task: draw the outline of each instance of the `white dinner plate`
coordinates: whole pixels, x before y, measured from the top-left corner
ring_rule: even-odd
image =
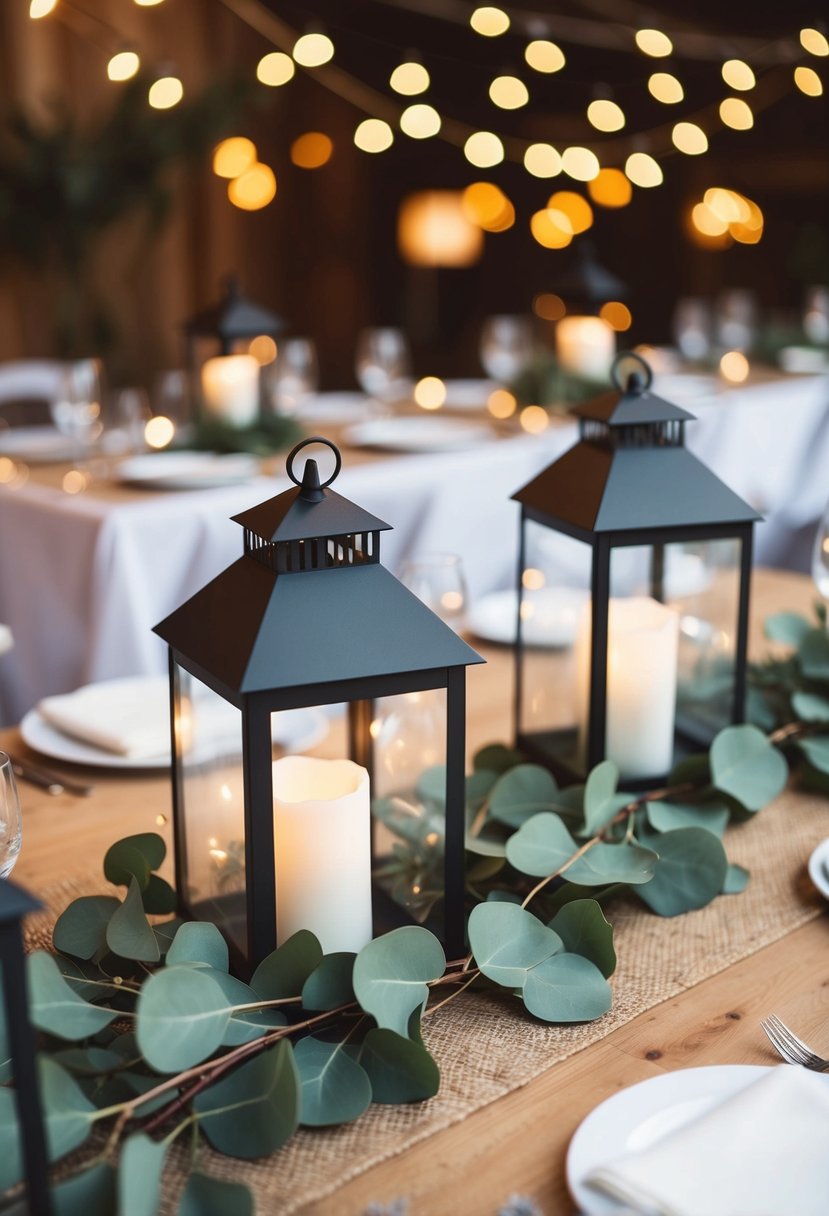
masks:
[[[816,888],[829,901],[829,837],[820,843],[811,854],[808,864],[809,875]]]
[[[243,453],[224,454],[190,451],[172,451],[138,455],[122,462],[118,468],[117,477],[124,484],[145,488],[178,490],[210,488],[234,484],[251,479],[258,474],[259,464],[255,457]]]
[[[491,393],[499,386],[494,381],[483,379],[447,379],[445,383],[446,391],[445,408],[460,411],[484,411]]]
[[[344,391],[340,392],[328,392],[310,395],[301,401],[294,416],[303,421],[338,424],[356,423],[375,417],[383,408],[381,404],[360,391]]]
[[[344,439],[350,446],[379,448],[387,450],[413,453],[461,450],[487,442],[494,438],[492,430],[486,426],[439,416],[435,417],[424,414],[422,416],[379,418],[349,427],[344,433]]]
[[[60,462],[72,459],[75,450],[71,441],[52,426],[43,425],[30,427],[11,427],[0,430],[0,455],[34,464]]]
[[[591,1171],[619,1159],[627,1153],[643,1150],[760,1078],[770,1068],[756,1065],[723,1065],[685,1069],[658,1075],[619,1091],[595,1108],[579,1126],[568,1147],[566,1173],[569,1190],[583,1216],[614,1216],[624,1209],[623,1205],[587,1186],[584,1180]]]
[[[563,648],[573,644],[576,637],[580,613],[588,598],[587,590],[562,587],[524,593],[525,615],[522,630],[522,640],[526,646],[548,648]],[[512,646],[515,641],[517,606],[516,590],[504,590],[488,594],[471,605],[467,615],[466,628],[481,640]]]

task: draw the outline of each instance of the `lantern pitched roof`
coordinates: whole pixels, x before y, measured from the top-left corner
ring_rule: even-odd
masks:
[[[254,336],[259,334],[274,335],[279,333],[285,328],[281,317],[260,305],[244,297],[240,292],[237,279],[232,278],[228,281],[223,297],[215,304],[197,314],[185,322],[185,328],[191,335],[218,336],[226,340]]]
[[[303,486],[295,486],[272,498],[232,517],[234,521],[267,541],[288,541],[306,539],[312,537],[329,537],[353,533],[390,530],[390,525],[328,488],[321,489],[319,500],[311,501],[303,495]],[[316,462],[308,461],[306,468]]]
[[[668,402],[643,388],[637,391],[611,391],[572,408],[570,412],[578,417],[607,423],[611,427],[646,425],[659,422],[695,420],[695,416],[678,405]]]
[[[0,925],[4,925],[19,921],[26,915],[37,910],[42,906],[38,900],[21,887],[7,879],[0,879]]]

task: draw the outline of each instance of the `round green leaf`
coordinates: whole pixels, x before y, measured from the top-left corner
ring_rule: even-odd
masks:
[[[205,969],[179,965],[158,970],[144,982],[137,1006],[137,1040],[141,1053],[151,1066],[161,1072],[177,1072],[190,1067],[209,1057],[220,1045],[228,1025],[231,1009],[218,982]]]
[[[549,812],[541,812],[530,817],[506,843],[506,855],[510,864],[523,873],[535,877],[546,877],[556,872],[576,853],[578,846],[559,817]]]
[[[201,1173],[192,1173],[189,1178],[183,1192],[178,1210],[178,1216],[254,1216],[254,1207],[253,1198],[247,1187],[240,1183],[225,1182]]]
[[[711,832],[720,838],[728,824],[730,816],[729,808],[718,802],[707,802],[695,804],[684,804],[660,800],[646,803],[646,813],[649,824],[658,832],[666,832],[685,827],[699,827]]]
[[[434,1096],[439,1090],[440,1074],[436,1062],[421,1044],[399,1035],[392,1030],[375,1028],[369,1031],[362,1044],[360,1063],[367,1074],[371,1085],[373,1101],[382,1104],[394,1104],[424,1100]]]
[[[229,967],[229,953],[226,941],[217,927],[211,923],[194,921],[182,923],[166,953],[166,965],[174,965],[180,963],[199,963],[219,971],[227,972]]]
[[[570,1023],[596,1020],[610,1009],[612,1001],[610,986],[598,968],[586,958],[575,954],[562,953],[549,957],[530,971],[522,993],[524,1003],[529,1012],[546,1021]]]
[[[46,1136],[49,1161],[56,1161],[84,1143],[90,1133],[97,1111],[73,1078],[50,1058],[41,1056],[38,1060],[40,1093],[46,1122]]]
[[[255,1003],[259,998],[252,988],[224,971],[210,969],[207,973],[212,977],[222,990],[228,1005],[232,1007],[231,1016],[222,1040],[222,1046],[236,1046],[259,1038],[268,1031],[285,1024],[286,1020],[285,1016],[279,1009],[252,1009],[238,1010],[234,1007]]]
[[[821,772],[829,774],[829,736],[825,737],[818,736],[811,738],[805,738],[798,740],[798,746],[805,755],[810,764]]]
[[[509,988],[522,987],[526,981],[529,969],[564,948],[560,936],[523,907],[507,902],[488,902],[477,905],[470,914],[468,930],[471,951],[481,972],[496,983]]]
[[[808,679],[818,681],[829,681],[829,635],[824,628],[810,630],[804,635],[799,645],[798,658],[803,673]]]
[[[159,1209],[161,1194],[161,1177],[168,1145],[164,1141],[155,1142],[142,1133],[135,1133],[127,1138],[121,1150],[118,1166],[117,1181],[118,1211],[121,1216],[155,1216]]]
[[[303,1008],[312,1011],[327,1011],[355,1001],[352,978],[356,954],[348,952],[335,952],[325,956],[305,982],[301,995]]]
[[[586,835],[592,836],[598,833],[630,799],[627,795],[620,796],[616,794],[619,775],[618,767],[613,761],[605,760],[595,767],[588,776],[584,792],[584,814]]]
[[[492,789],[489,802],[489,813],[490,817],[517,828],[539,812],[548,810],[555,799],[558,788],[551,774],[539,765],[521,764],[503,774]]]
[[[606,978],[613,974],[616,966],[616,956],[613,944],[613,927],[606,919],[599,904],[594,899],[577,899],[565,905],[549,923],[549,927],[560,937],[566,952],[582,956],[592,962]]]
[[[88,961],[105,946],[106,939],[106,928],[113,913],[121,906],[119,900],[110,896],[88,896],[76,899],[65,909],[56,922],[53,933],[53,945],[57,950]]]
[[[626,843],[610,844],[601,842],[594,845],[566,871],[567,881],[585,886],[601,886],[611,883],[640,884],[648,882],[653,876],[658,858],[656,853],[648,848]]]
[[[284,1039],[251,1059],[196,1096],[193,1104],[205,1136],[217,1151],[236,1157],[248,1159],[264,1156],[274,1152],[292,1136],[298,1125],[300,1106],[300,1081],[290,1044]]]
[[[323,953],[318,939],[308,930],[300,930],[264,959],[257,968],[251,980],[251,986],[260,997],[267,1000],[285,999],[299,996],[306,979],[322,961]]]
[[[145,911],[138,879],[134,875],[130,881],[128,892],[123,902],[113,914],[106,929],[106,942],[109,950],[125,959],[147,962],[157,962],[160,958],[160,949],[153,930],[148,921]]]
[[[788,778],[788,768],[782,755],[757,728],[751,725],[725,727],[715,738],[710,751],[712,782],[716,788],[734,798],[748,810],[755,811],[762,808],[782,791]]]
[[[425,1003],[428,996],[427,981],[439,978],[445,971],[445,955],[437,939],[427,930],[419,926],[404,926],[373,940],[360,951],[354,963],[352,980],[355,995],[362,1008],[373,1016],[380,1027],[392,1030],[403,1036],[407,1035],[410,1015]]]
[[[177,895],[172,886],[157,874],[150,874],[147,884],[142,893],[144,908],[146,912],[155,915],[164,915],[174,912],[178,905]]]
[[[141,833],[124,838],[111,846],[104,857],[104,874],[109,881],[117,885],[128,885],[132,876],[137,878],[142,890],[146,887],[150,873],[160,867],[166,857],[166,845],[162,837],[156,833]]]
[[[653,877],[650,882],[638,888],[638,893],[644,902],[657,914],[668,917],[703,907],[721,893],[729,864],[721,841],[711,833],[700,828],[691,827],[665,833],[658,838],[659,860]]]
[[[771,641],[798,647],[805,637],[812,629],[811,623],[805,618],[793,612],[784,612],[767,617],[764,623],[764,634]]]
[[[27,967],[31,1020],[38,1028],[58,1037],[72,1041],[80,1040],[95,1034],[113,1021],[117,1016],[117,1012],[91,1005],[71,987],[61,974],[54,957],[43,951],[36,951],[27,957]]]
[[[736,864],[729,864],[721,893],[726,894],[738,894],[745,890],[750,880],[750,872],[745,868]]]
[[[343,1043],[327,1043],[310,1036],[298,1042],[294,1054],[301,1084],[300,1122],[305,1126],[325,1126],[350,1122],[357,1118],[366,1110],[372,1099],[371,1085],[363,1068],[347,1054]]]
[[[792,695],[792,705],[794,712],[799,719],[808,722],[820,722],[829,723],[829,698],[806,692],[798,691]]]
[[[112,1216],[116,1201],[115,1176],[113,1168],[104,1162],[83,1171],[53,1186],[51,1195],[54,1216]]]
[[[501,774],[523,762],[524,758],[521,753],[500,743],[495,743],[484,746],[476,753],[473,760],[473,766],[475,771],[487,770],[496,774]]]
[[[432,803],[442,807],[446,800],[446,768],[443,764],[425,769],[418,779],[415,792],[418,799]]]

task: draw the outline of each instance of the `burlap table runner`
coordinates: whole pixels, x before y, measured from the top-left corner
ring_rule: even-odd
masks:
[[[611,1012],[592,1024],[556,1027],[536,1022],[513,1000],[464,994],[424,1023],[424,1038],[441,1069],[441,1092],[428,1102],[407,1106],[373,1106],[356,1122],[337,1129],[301,1130],[283,1150],[256,1163],[229,1159],[205,1149],[201,1168],[219,1178],[243,1181],[254,1191],[258,1214],[286,1216],[336,1191],[344,1182],[456,1122],[486,1104],[523,1085],[558,1062],[597,1041],[646,1010],[752,954],[820,914],[825,906],[806,875],[805,862],[813,848],[829,833],[829,799],[789,791],[753,819],[728,831],[726,841],[729,859],[750,869],[752,879],[743,895],[722,897],[702,910],[671,920],[660,919],[629,897],[612,904],[608,914],[614,925],[619,965],[613,980],[614,1000]],[[54,917],[69,900],[97,885],[73,880],[42,893],[48,909],[30,921],[28,944],[47,946]],[[166,1172],[162,1216],[174,1213],[190,1150],[175,1144]]]

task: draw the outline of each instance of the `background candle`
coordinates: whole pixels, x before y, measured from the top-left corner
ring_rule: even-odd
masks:
[[[614,332],[608,323],[598,316],[566,316],[557,323],[555,337],[557,359],[562,369],[572,374],[599,381],[607,380],[615,351],[616,341]]]
[[[251,425],[259,413],[259,364],[253,356],[246,354],[221,356],[206,360],[201,370],[202,400],[206,413],[231,425],[241,427]]]
[[[325,952],[360,950],[372,937],[369,775],[365,769],[348,760],[329,760],[293,756],[280,759],[273,764],[277,939],[279,945],[300,929],[308,929],[318,937]]]
[[[659,776],[672,768],[676,700],[679,617],[676,611],[648,597],[610,599],[608,624],[607,708],[605,757],[618,765],[622,777],[630,779]],[[576,645],[576,670],[579,717],[579,751],[586,755],[587,722],[590,666],[591,608],[589,604],[581,618]]]

